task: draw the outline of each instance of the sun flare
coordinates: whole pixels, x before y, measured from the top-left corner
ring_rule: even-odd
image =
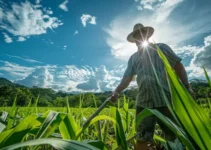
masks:
[[[143,47],[147,47],[148,46],[148,42],[146,41],[145,40],[142,44]]]

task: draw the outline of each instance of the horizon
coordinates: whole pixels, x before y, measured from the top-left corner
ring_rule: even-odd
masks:
[[[127,65],[128,58],[137,50],[136,45],[127,42],[126,37],[133,30],[133,26],[137,23],[141,23],[145,26],[151,26],[156,30],[152,38],[156,43],[167,43],[182,60],[188,74],[189,80],[196,78],[199,79],[205,79],[202,65],[206,68],[209,74],[211,74],[211,20],[209,19],[211,14],[211,1],[207,0],[198,1],[184,0],[146,0],[114,1],[110,0],[106,1],[102,1],[92,0],[92,2],[88,2],[73,0],[60,0],[52,2],[49,0],[24,0],[4,2],[0,0],[0,76],[16,83],[31,87],[35,86],[43,88],[51,88],[54,90],[62,90],[68,92],[95,92],[112,91],[120,82]],[[135,86],[136,82],[132,82],[130,86]]]

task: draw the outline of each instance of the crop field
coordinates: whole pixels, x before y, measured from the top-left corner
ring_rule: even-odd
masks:
[[[81,110],[78,108],[70,108],[71,112],[71,114],[77,114],[82,111],[84,116],[85,117],[87,118],[93,114],[97,109],[98,108],[82,108],[82,110]],[[62,108],[64,107],[37,107],[37,112],[41,114],[42,114],[50,110],[53,111],[66,113],[67,112],[67,108],[66,107]],[[22,117],[26,116],[25,115],[25,113],[28,108],[26,107],[21,107],[17,108],[18,110],[18,115]],[[98,114],[102,114],[107,115],[109,114],[109,108],[105,108]],[[0,107],[1,112],[2,111],[6,111],[7,112],[11,111],[12,107]],[[35,113],[35,109],[36,110],[34,107],[30,107],[29,110],[30,113]],[[135,115],[135,109],[129,109],[129,111]],[[124,109],[120,108],[120,112],[124,111],[122,110]]]
[[[17,101],[15,98],[12,107],[1,107],[0,122],[0,150],[7,150],[18,149],[25,150],[44,149],[49,150],[53,149],[70,150],[105,150],[109,149],[116,150],[121,149],[126,150],[133,149],[136,142],[136,127],[146,116],[154,115],[160,119],[168,128],[172,130],[176,137],[175,141],[167,141],[164,136],[162,131],[157,124],[154,136],[154,140],[149,145],[149,149],[159,149],[176,150],[180,149],[197,150],[207,150],[211,149],[211,121],[210,117],[211,105],[209,101],[201,106],[196,103],[193,98],[180,82],[174,72],[170,67],[164,55],[158,50],[160,56],[163,60],[168,74],[172,94],[173,108],[169,103],[168,99],[165,97],[165,101],[176,122],[173,122],[156,110],[152,109],[145,109],[135,117],[135,109],[129,109],[129,100],[124,96],[124,105],[120,108],[119,103],[114,104],[107,100],[101,105],[102,111],[98,111],[94,117],[90,119],[91,115],[99,110],[95,102],[95,108],[83,108],[83,99],[80,99],[80,104],[78,108],[71,108],[67,98],[66,107],[62,108],[49,107],[45,108],[38,107],[39,95],[33,105],[30,101],[27,107],[19,107],[16,105]],[[205,69],[204,70],[208,83],[211,84]],[[164,91],[161,93],[165,95]]]

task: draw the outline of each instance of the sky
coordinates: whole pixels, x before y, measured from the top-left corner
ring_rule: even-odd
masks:
[[[182,62],[188,74],[189,79],[197,78],[204,79],[203,66],[207,69],[208,73],[211,74],[211,5],[211,0],[110,0],[103,1],[95,0],[86,1],[78,0],[0,0],[0,76],[8,79],[15,83],[18,83],[30,87],[36,86],[46,88],[51,88],[57,91],[76,92],[98,92],[114,90],[119,83],[127,66],[127,62],[129,58],[137,49],[134,44],[127,42],[126,38],[128,34],[132,32],[133,26],[137,23],[141,23],[145,26],[150,26],[154,28],[155,32],[151,38],[157,43],[165,43],[169,45],[178,56],[182,58]]]

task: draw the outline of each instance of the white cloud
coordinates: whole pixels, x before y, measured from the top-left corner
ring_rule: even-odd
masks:
[[[59,5],[59,8],[65,11],[68,11],[68,9],[66,5],[68,4],[68,0],[65,0],[64,2]]]
[[[134,0],[140,4],[137,6],[138,11],[139,10],[148,9],[149,10],[153,10],[160,6],[163,1],[166,1],[164,0]]]
[[[118,66],[108,69],[103,65],[98,67],[84,66],[67,65],[65,66],[50,65],[40,66],[28,67],[5,61],[0,61],[0,71],[2,74],[1,76],[11,80],[11,77],[14,82],[30,87],[36,86],[38,87],[51,88],[57,91],[61,90],[63,91],[75,93],[76,92],[98,92],[114,90],[120,82],[121,79],[126,67],[125,65]]]
[[[24,37],[29,37],[33,35],[38,35],[46,33],[48,29],[52,30],[59,27],[59,26],[63,24],[62,22],[55,17],[52,17],[48,15],[50,14],[44,12],[41,5],[34,5],[27,1],[26,2],[22,2],[19,4],[15,3],[11,3],[11,10],[10,7],[4,9],[2,16],[1,18],[0,16],[0,28],[1,28],[6,31],[15,36]]]
[[[198,46],[188,45],[186,46],[181,47],[177,47],[171,46],[171,47],[175,52],[175,53],[184,59],[187,57],[193,57],[197,52],[202,50],[203,48],[203,46]]]
[[[4,9],[0,8],[0,19],[4,18],[3,17],[3,10]]]
[[[184,43],[188,40],[194,37],[194,38],[203,33],[208,33],[211,29],[207,24],[211,24],[208,13],[209,10],[200,11],[200,14],[193,16],[190,12],[185,16],[179,12],[175,12],[174,11],[177,6],[182,6],[182,0],[166,0],[164,1],[160,1],[159,5],[155,7],[154,11],[143,10],[139,13],[133,11],[127,10],[129,11],[124,13],[126,14],[122,14],[118,16],[104,29],[107,34],[106,41],[110,49],[112,55],[116,58],[125,61],[127,61],[132,54],[137,51],[136,45],[129,43],[126,39],[129,33],[133,32],[133,26],[137,23],[141,23],[145,26],[150,26],[154,28],[155,32],[151,38],[157,43],[165,43],[169,45],[174,45],[177,47],[181,47],[181,45],[185,45]],[[174,15],[174,18],[171,16],[173,11]],[[185,5],[183,9],[189,6]],[[187,20],[192,20],[188,22]]]
[[[21,42],[26,40],[26,38],[22,37],[18,37],[18,40],[16,40]]]
[[[189,63],[190,64],[185,67],[188,74],[189,78],[203,78],[205,77],[203,69],[203,65],[205,67],[209,75],[211,76],[211,56],[211,36],[208,36],[204,38],[204,45],[202,46],[190,46],[192,45],[182,47],[177,49],[178,54],[182,56],[183,57],[187,57],[188,55],[191,59]]]
[[[39,67],[34,70],[34,72],[33,72],[29,75],[23,79],[21,80],[16,81],[17,83],[22,84],[29,87],[36,86],[45,88],[49,88],[51,87],[51,83],[52,83],[54,79],[53,75],[49,72],[47,65],[46,67]]]
[[[137,51],[135,44],[133,44],[129,43],[126,39],[128,34],[133,31],[133,26],[137,23],[141,22],[142,24],[146,26],[150,26],[154,27],[155,31],[155,32],[152,38],[154,40],[157,42],[162,42],[175,45],[176,44],[183,40],[184,40],[184,36],[188,37],[187,36],[186,32],[183,31],[183,28],[179,27],[176,31],[174,27],[175,26],[170,26],[168,22],[168,21],[157,23],[155,22],[156,18],[160,17],[160,15],[164,16],[162,15],[164,14],[156,15],[158,11],[154,11],[153,13],[149,13],[144,11],[140,14],[130,14],[130,12],[126,15],[122,15],[115,18],[105,30],[106,31],[108,35],[107,39],[107,43],[111,49],[111,54],[115,56],[117,58],[123,60],[127,60],[133,53]],[[158,2],[160,3],[159,8],[157,5],[156,10],[157,10],[161,11],[169,9],[167,6],[168,2],[167,4],[161,1],[152,0],[152,1],[148,0],[146,1],[141,1],[141,4],[146,5],[153,3]],[[171,12],[175,7],[176,5],[171,7]],[[168,17],[167,15],[164,17]]]
[[[9,37],[9,35],[5,33],[3,33],[5,39],[4,39],[6,43],[12,43],[13,41],[11,37]]]
[[[35,3],[38,4],[42,1],[40,0],[36,0]]]
[[[63,48],[65,51],[67,47],[67,45],[64,45]]]
[[[78,30],[76,30],[73,35],[75,35],[79,34]]]
[[[0,63],[3,65],[0,66],[0,70],[5,72],[9,74],[9,76],[11,76],[17,78],[22,78],[28,76],[34,69],[33,67],[29,67],[18,65],[20,64],[13,63],[6,61],[1,61],[0,59]],[[8,77],[8,75],[5,76]]]
[[[52,8],[48,8],[44,7],[43,10],[45,12],[49,15],[52,15],[53,13],[54,12],[50,9]]]
[[[84,27],[86,27],[87,22],[94,25],[96,24],[96,17],[94,16],[92,16],[88,14],[84,14],[81,16],[81,20]]]
[[[162,2],[158,8],[156,10],[155,14],[155,18],[157,23],[162,23],[160,22],[166,21],[167,17],[169,16],[176,6],[182,2],[184,1],[182,0],[167,0],[163,2]]]
[[[119,66],[110,70],[109,70],[104,66],[96,67],[84,66],[78,67],[73,65],[65,66],[57,66],[53,65],[39,66],[31,67],[21,66],[17,64],[9,62],[4,61],[0,61],[0,71],[5,74],[1,76],[8,78],[12,76],[14,81],[17,83],[22,84],[29,87],[38,86],[38,87],[51,88],[57,91],[61,90],[68,92],[99,92],[103,91],[114,90],[119,83],[122,77],[123,72],[126,66]]]
[[[197,52],[197,54],[196,52],[192,61],[192,64],[194,64],[199,67],[203,67],[203,66],[211,71],[211,36],[207,36],[204,40],[204,47]]]
[[[11,58],[14,58],[22,60],[26,62],[33,63],[38,63],[42,64],[42,62],[32,59],[20,57],[21,56],[17,56],[6,54],[1,54],[7,56]]]

